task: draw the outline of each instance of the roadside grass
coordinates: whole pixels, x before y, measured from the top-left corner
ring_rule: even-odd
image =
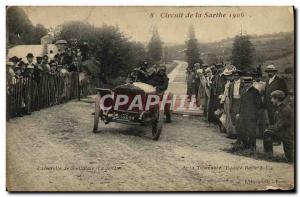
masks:
[[[271,162],[278,162],[285,163],[287,162],[286,158],[282,155],[275,155],[272,157],[269,156],[261,152],[256,151],[249,149],[243,149],[239,147],[233,145],[231,148],[224,148],[223,151],[225,151],[225,152],[240,156],[248,157],[259,160],[263,160]]]

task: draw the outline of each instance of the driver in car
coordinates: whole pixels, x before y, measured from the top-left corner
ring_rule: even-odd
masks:
[[[160,66],[157,71],[158,72],[153,73],[150,77],[150,78],[147,83],[155,87],[158,93],[159,92],[163,92],[168,88],[169,78],[167,77],[166,70],[166,66]]]
[[[131,73],[128,78],[129,78],[128,81],[131,82],[138,82],[147,83],[147,82],[149,78],[149,74],[147,70],[148,66],[148,62],[147,61],[143,61],[145,62],[137,68],[134,69]]]

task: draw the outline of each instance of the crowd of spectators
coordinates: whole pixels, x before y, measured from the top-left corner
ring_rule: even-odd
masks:
[[[28,53],[25,60],[16,56],[9,58],[6,64],[7,66],[7,79],[8,117],[23,116],[31,113],[32,111],[60,103],[75,97],[79,93],[77,91],[79,80],[80,65],[82,60],[82,57],[80,49],[65,48],[64,52],[55,54],[52,50],[47,54],[43,56],[35,56],[31,53]]]
[[[256,139],[262,138],[264,142],[264,149],[265,153],[272,156],[273,152],[273,145],[277,145],[282,143],[287,161],[292,161],[294,148],[293,143],[294,124],[293,119],[293,93],[289,91],[285,79],[278,75],[278,69],[273,65],[268,65],[264,71],[259,67],[247,70],[238,70],[234,65],[215,64],[210,66],[206,64],[197,63],[187,68],[187,93],[190,99],[194,95],[196,96],[197,104],[201,107],[208,122],[218,125],[222,133],[225,133],[228,138],[237,140],[233,144],[233,151],[247,150],[254,154],[256,151]]]

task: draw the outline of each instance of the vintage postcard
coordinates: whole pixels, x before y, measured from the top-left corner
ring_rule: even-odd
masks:
[[[294,97],[295,93],[295,49],[294,6],[258,7],[209,7],[159,6],[155,7],[47,6],[6,6],[6,187],[8,191],[71,191],[126,192],[141,191],[150,192],[199,191],[295,191],[295,171],[294,167],[295,145]]]

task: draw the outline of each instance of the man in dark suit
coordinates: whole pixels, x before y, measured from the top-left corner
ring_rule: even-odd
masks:
[[[226,81],[225,76],[224,78],[223,72],[224,68],[222,64],[216,64],[215,66],[217,70],[216,73],[211,80],[212,80],[210,100],[208,114],[208,121],[210,122],[214,122],[219,123],[219,119],[215,116],[214,112],[218,109],[222,107],[220,103],[219,95],[220,95],[224,92]]]
[[[255,151],[256,147],[256,129],[259,116],[259,110],[262,106],[262,101],[261,96],[259,92],[253,85],[252,77],[243,77],[242,87],[239,110],[237,117],[238,122],[237,129],[238,138],[242,143],[243,148],[248,149],[252,149],[250,150]]]
[[[276,109],[276,108],[271,101],[271,93],[276,90],[280,90],[283,91],[287,96],[287,86],[285,80],[277,76],[277,73],[278,71],[274,65],[268,65],[265,71],[268,75],[268,80],[266,81],[265,96],[264,100],[264,104],[267,109],[268,112],[269,124],[272,125],[274,124],[274,117]]]

